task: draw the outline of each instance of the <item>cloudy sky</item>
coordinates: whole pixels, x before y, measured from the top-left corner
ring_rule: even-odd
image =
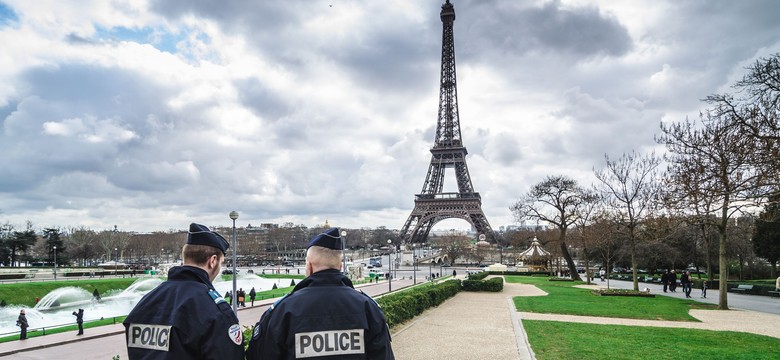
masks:
[[[229,226],[228,212],[240,211],[239,225],[290,222],[312,226],[328,221],[332,226],[400,228],[413,207],[414,194],[420,192],[427,172],[437,116],[442,25],[439,16],[441,0],[214,1],[200,0],[0,0],[0,222],[22,227],[29,219],[37,228],[85,226],[98,230],[114,227],[129,231],[184,229],[190,221]],[[595,181],[592,170],[603,166],[605,154],[615,157],[629,151],[651,152],[660,122],[696,117],[707,94],[726,91],[753,60],[780,51],[780,1],[597,1],[593,0],[517,1],[455,0],[455,32],[460,118],[472,182],[482,196],[484,212],[494,229],[514,223],[509,206],[547,175],[568,175],[587,185]],[[436,229],[469,227],[464,220],[443,221]],[[448,173],[444,190],[456,190],[454,174]]]

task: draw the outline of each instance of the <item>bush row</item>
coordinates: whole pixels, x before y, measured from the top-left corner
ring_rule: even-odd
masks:
[[[413,318],[429,308],[437,306],[458,293],[461,289],[461,282],[458,280],[449,280],[438,284],[419,287],[397,293],[384,296],[376,300],[384,313],[389,326],[393,326],[409,320]]]

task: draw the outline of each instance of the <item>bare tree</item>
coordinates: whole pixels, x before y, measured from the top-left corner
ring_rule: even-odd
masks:
[[[593,217],[599,212],[599,208],[603,205],[603,200],[598,192],[592,191],[588,191],[584,199],[584,201],[580,209],[580,216],[575,222],[578,232],[579,238],[582,248],[582,252],[584,259],[584,265],[586,277],[586,283],[591,284],[589,257],[588,259],[588,247],[595,241],[593,232],[587,231],[587,226],[593,221]]]
[[[736,125],[733,117],[719,111],[706,111],[700,115],[700,121],[687,121],[661,126],[663,134],[658,137],[659,142],[666,145],[669,154],[666,158],[670,165],[667,172],[670,184],[683,184],[691,181],[691,169],[698,184],[696,194],[709,198],[712,205],[712,214],[719,238],[719,300],[718,309],[728,310],[727,290],[728,274],[727,251],[729,219],[743,210],[760,204],[767,192],[766,185],[769,178],[757,167],[760,143],[742,133],[742,127]]]
[[[660,188],[657,178],[657,169],[660,164],[661,159],[652,154],[641,156],[633,152],[629,154],[625,153],[620,159],[614,161],[605,155],[606,168],[594,171],[595,175],[601,182],[600,186],[605,196],[605,203],[614,213],[619,225],[625,230],[630,245],[631,263],[633,279],[633,289],[638,291],[637,265],[636,256],[637,228],[644,218],[651,215],[657,199],[657,195]]]
[[[433,239],[431,239],[435,246],[441,249],[441,252],[448,255],[450,260],[450,264],[454,264],[455,260],[459,258],[464,257],[471,251],[471,245],[467,236],[459,234],[455,232],[451,232],[442,236]]]
[[[565,176],[560,175],[556,176],[549,176],[543,181],[533,186],[527,194],[511,207],[517,221],[521,221],[525,219],[544,221],[556,227],[560,233],[558,243],[560,251],[566,262],[573,280],[580,280],[575,264],[569,252],[566,238],[568,228],[581,218],[583,209],[587,207],[589,200],[593,195],[578,185],[577,181]]]
[[[584,232],[592,241],[593,246],[598,252],[603,262],[603,269],[605,270],[607,281],[607,286],[609,289],[609,278],[613,263],[619,259],[620,254],[618,250],[620,246],[620,234],[616,227],[616,222],[610,218],[611,215],[605,212],[599,212],[593,218],[593,220],[587,227]]]
[[[68,247],[68,250],[73,258],[81,259],[81,266],[87,266],[87,261],[92,258],[95,254],[93,245],[97,236],[95,232],[84,226],[78,226],[80,227],[70,228],[66,237],[65,241]]]

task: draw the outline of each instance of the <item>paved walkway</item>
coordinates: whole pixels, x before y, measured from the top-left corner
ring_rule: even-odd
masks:
[[[461,292],[437,307],[426,311],[407,324],[397,327],[393,335],[393,349],[398,359],[494,359],[498,360],[511,359],[534,359],[512,301],[512,297],[522,295],[528,287],[536,289],[535,286],[505,283],[504,289],[501,293],[481,292]]]
[[[780,338],[780,315],[740,309],[724,311],[714,310],[691,310],[690,314],[702,322],[685,322],[645,320],[521,312],[516,312],[511,298],[515,296],[547,296],[545,292],[533,285],[506,283],[502,293],[472,292],[462,292],[438,307],[425,312],[409,323],[396,330],[393,340],[393,347],[398,359],[421,359],[434,358],[457,359],[536,359],[528,343],[521,319],[639,326],[647,326],[745,332]],[[589,288],[601,288],[598,284]]]

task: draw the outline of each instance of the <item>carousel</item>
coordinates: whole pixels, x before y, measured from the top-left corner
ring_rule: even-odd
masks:
[[[548,272],[548,265],[551,253],[543,248],[535,236],[530,246],[528,249],[518,254],[518,259],[521,261],[518,264],[518,271],[539,272]]]

